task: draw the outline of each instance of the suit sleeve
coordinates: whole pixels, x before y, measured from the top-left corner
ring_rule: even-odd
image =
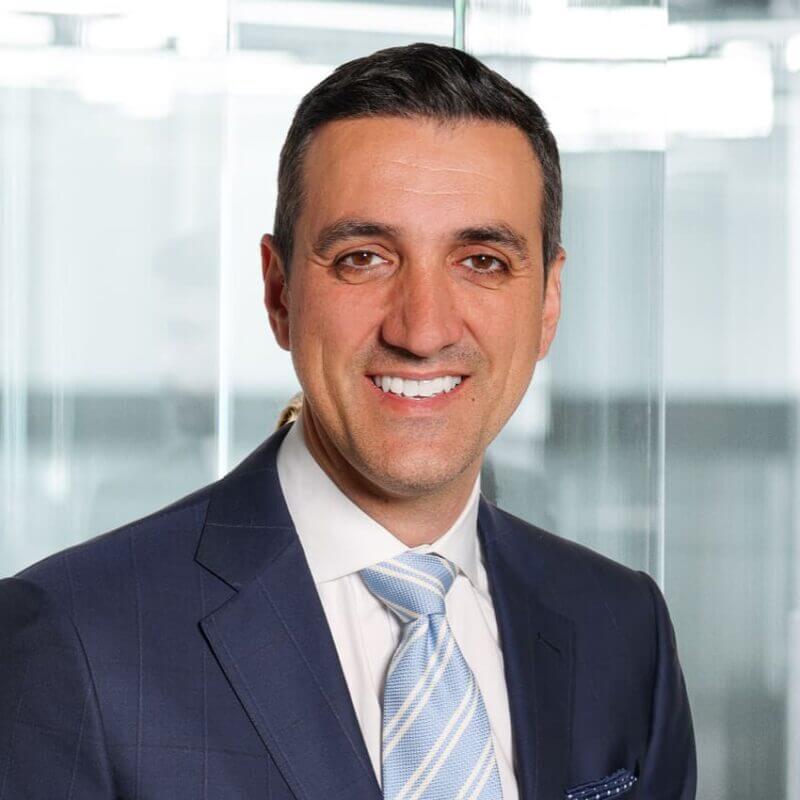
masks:
[[[51,800],[56,797],[78,800],[112,800],[115,796],[97,700],[84,650],[73,622],[42,588],[27,580],[12,578],[0,581],[0,800]]]
[[[674,631],[664,597],[657,585],[648,574],[642,573],[652,598],[656,637],[655,651],[656,665],[652,697],[651,724],[647,749],[640,767],[639,794],[649,800],[695,800],[697,779],[696,754],[692,718],[684,679],[678,656]]]

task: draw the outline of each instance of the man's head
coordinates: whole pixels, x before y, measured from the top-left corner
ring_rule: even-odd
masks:
[[[428,44],[385,50],[342,66],[301,101],[281,155],[275,235],[261,240],[267,305],[275,337],[291,354],[305,397],[304,416],[321,457],[347,482],[360,481],[376,496],[410,497],[440,491],[478,472],[484,451],[517,406],[554,335],[560,309],[560,271],[565,257],[558,240],[562,193],[556,143],[537,105],[505,80],[460,51]]]

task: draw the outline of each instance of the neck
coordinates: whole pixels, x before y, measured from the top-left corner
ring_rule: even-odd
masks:
[[[368,479],[349,463],[318,429],[312,416],[306,413],[304,408],[302,414],[302,432],[306,446],[314,459],[328,476],[351,501],[408,547],[433,543],[450,529],[461,513],[469,499],[481,466],[480,460],[448,483],[422,493],[404,494],[393,493]]]

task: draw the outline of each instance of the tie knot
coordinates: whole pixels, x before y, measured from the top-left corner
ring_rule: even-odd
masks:
[[[456,569],[449,561],[438,555],[407,551],[393,558],[359,571],[368,589],[400,617],[403,622],[409,622],[419,617],[445,613],[445,597],[456,575]]]

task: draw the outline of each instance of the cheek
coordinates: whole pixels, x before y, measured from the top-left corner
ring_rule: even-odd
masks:
[[[523,392],[531,379],[537,359],[540,335],[540,317],[529,312],[519,317],[514,333],[514,351],[512,357],[512,370],[516,379],[523,384]]]
[[[376,326],[375,318],[381,303],[367,291],[354,291],[352,287],[345,287],[334,284],[326,286],[322,283],[325,279],[320,276],[320,282],[313,292],[298,292],[293,306],[292,348],[305,367],[315,373],[312,379],[326,383],[334,373],[340,373],[359,366],[357,359]]]
[[[293,362],[300,378],[307,390],[319,382],[320,362],[322,357],[321,344],[324,340],[327,323],[324,312],[325,305],[316,292],[308,291],[308,283],[303,276],[298,275],[291,289],[290,316],[290,346]]]
[[[473,317],[475,329],[479,332],[480,339],[483,347],[497,367],[516,372],[526,373],[535,359],[538,343],[540,323],[540,309],[526,299],[525,294],[529,287],[516,287],[504,296],[487,296],[487,302],[476,308]]]

